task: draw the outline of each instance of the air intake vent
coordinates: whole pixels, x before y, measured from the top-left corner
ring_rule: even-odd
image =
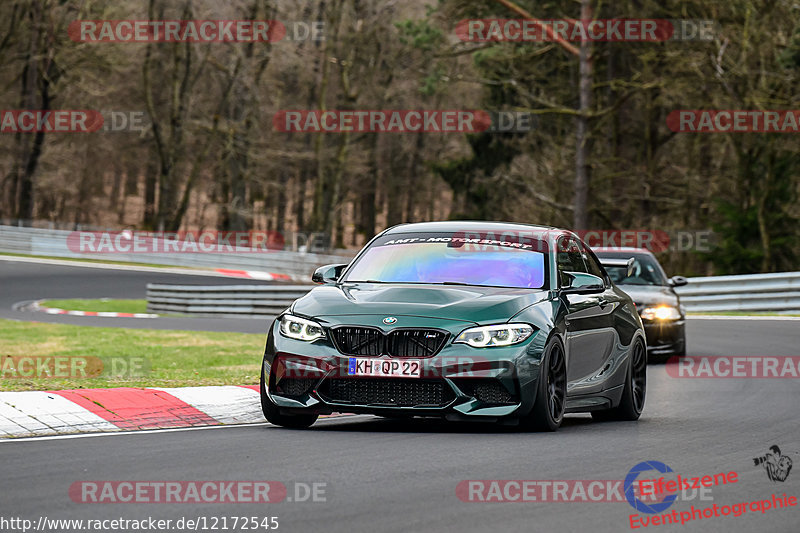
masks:
[[[480,401],[492,405],[507,405],[519,403],[516,396],[510,392],[503,384],[494,379],[479,379],[467,378],[454,380],[458,388],[465,394],[471,396]]]
[[[324,381],[319,390],[320,394],[327,400],[338,403],[399,407],[441,407],[446,405],[454,399],[455,395],[451,388],[443,380],[396,379],[333,378]]]
[[[285,377],[280,379],[271,391],[278,395],[293,398],[299,398],[308,392],[319,379],[320,378],[289,378]]]

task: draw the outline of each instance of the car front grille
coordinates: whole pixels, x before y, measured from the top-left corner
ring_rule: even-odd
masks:
[[[431,329],[397,329],[385,335],[380,329],[365,327],[344,326],[332,329],[334,343],[337,349],[345,355],[364,356],[371,356],[388,355],[396,357],[426,357],[434,355],[442,349],[449,335],[446,331]]]
[[[340,352],[346,355],[373,356],[383,355],[385,341],[383,332],[377,329],[360,327],[348,327],[333,328],[333,337],[335,345]]]
[[[413,330],[396,330],[390,333],[386,338],[386,351],[388,355],[399,357],[426,357],[436,354],[442,347],[448,336],[445,332],[436,330],[418,329]]]
[[[428,380],[404,378],[399,379],[387,378],[380,379],[358,378],[335,378],[324,381],[318,392],[323,398],[332,402],[365,405],[375,405],[397,407],[442,407],[448,404],[455,398],[455,394],[449,386],[441,380]]]

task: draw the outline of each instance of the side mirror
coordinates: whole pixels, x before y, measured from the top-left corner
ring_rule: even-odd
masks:
[[[635,258],[631,257],[628,261],[627,264],[626,277],[630,279],[633,275],[635,271]]]
[[[562,288],[562,293],[571,294],[589,294],[602,292],[606,289],[603,279],[597,276],[591,274],[578,272],[563,272],[569,278],[569,284]]]
[[[312,276],[312,282],[320,284],[331,283],[337,281],[346,267],[346,264],[332,264],[320,267],[315,270]]]
[[[689,283],[688,279],[682,276],[674,276],[668,280],[669,285],[673,287],[678,287],[687,285]]]

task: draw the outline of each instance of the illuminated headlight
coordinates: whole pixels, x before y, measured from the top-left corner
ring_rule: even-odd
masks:
[[[453,343],[463,343],[478,348],[484,347],[507,346],[519,343],[530,337],[534,331],[533,327],[527,324],[502,324],[470,328],[462,332]]]
[[[682,317],[680,311],[676,307],[668,306],[660,306],[656,307],[647,307],[642,310],[641,315],[642,319],[651,321],[656,320],[678,320]]]
[[[290,338],[306,341],[312,341],[324,337],[325,335],[321,325],[313,321],[287,314],[281,317],[280,322],[280,330],[283,335]]]

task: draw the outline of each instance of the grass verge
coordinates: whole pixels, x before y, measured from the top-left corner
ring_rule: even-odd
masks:
[[[0,320],[0,390],[12,391],[110,387],[168,387],[222,385],[257,385],[265,338],[263,334],[106,328]],[[56,360],[63,361],[82,361],[88,372],[56,372],[59,377],[49,377],[39,366],[56,364]],[[97,361],[102,361],[101,372],[97,372]],[[29,373],[35,365],[33,375],[19,375]],[[24,366],[20,363],[25,358],[29,358]]]
[[[114,312],[123,313],[147,313],[147,302],[143,299],[104,299],[60,299],[46,300],[40,303],[41,306],[46,307],[78,311]]]

